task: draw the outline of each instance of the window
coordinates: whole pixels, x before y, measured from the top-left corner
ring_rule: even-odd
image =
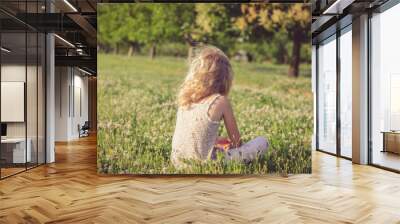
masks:
[[[0,147],[0,178],[4,178],[11,175],[18,173],[45,163],[45,60],[46,56],[45,47],[45,34],[38,31],[17,20],[12,16],[0,11],[0,45],[1,49],[0,66],[0,75],[1,105],[0,103],[2,137]],[[43,1],[37,1],[33,2],[19,2],[17,12],[23,15],[23,13],[40,13],[42,9]],[[1,2],[0,6],[15,5],[13,2]]]
[[[336,34],[319,45],[317,58],[318,62],[318,109],[318,149],[332,153],[336,153],[336,82]]]
[[[381,13],[374,14],[371,20],[371,107],[370,115],[371,121],[371,137],[372,143],[371,156],[373,164],[397,170],[400,170],[400,75],[400,65],[398,55],[400,51],[400,33],[397,28],[400,20],[400,3]]]
[[[340,123],[340,154],[345,157],[352,158],[352,36],[351,25],[341,31],[341,35],[339,40],[340,50],[339,49],[340,55]]]

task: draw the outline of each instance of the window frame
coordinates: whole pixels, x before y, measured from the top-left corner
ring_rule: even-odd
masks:
[[[400,173],[400,170],[399,170],[382,165],[373,162],[373,144],[372,115],[373,117],[372,108],[373,103],[372,100],[372,95],[373,91],[372,84],[372,22],[373,14],[378,14],[383,13],[388,10],[397,5],[400,4],[400,0],[388,0],[383,4],[375,8],[368,11],[368,17],[367,44],[368,50],[367,59],[368,69],[367,67],[368,90],[368,101],[367,99],[368,105],[368,109],[367,113],[368,121],[368,154],[368,165],[379,168],[385,170],[397,173]]]
[[[316,88],[316,116],[316,139],[315,137],[316,145],[316,151],[322,152],[328,154],[351,161],[353,158],[342,155],[341,150],[341,132],[340,105],[341,101],[340,96],[340,84],[341,79],[340,56],[340,37],[346,33],[353,30],[348,28],[352,25],[352,15],[347,15],[328,28],[317,37],[316,46],[316,64],[315,62],[316,68],[315,67],[316,74],[315,78]],[[335,153],[330,152],[319,147],[319,89],[319,55],[318,50],[321,44],[329,40],[333,35],[336,35],[334,39],[329,41],[336,41],[336,99],[336,149]]]
[[[2,168],[0,165],[0,180],[2,180],[38,167],[47,163],[47,42],[48,44],[47,33],[39,30],[19,20],[4,9],[0,8],[2,12],[10,16],[17,21],[22,23],[24,29],[13,31],[6,31],[0,30],[0,45],[2,45],[2,35],[5,33],[20,33],[24,35],[25,49],[24,48],[25,54],[24,58],[25,62],[25,84],[24,91],[25,89],[24,98],[24,126],[25,132],[24,136],[25,142],[25,165],[22,170],[13,173],[5,176],[2,172]],[[35,121],[36,136],[31,137],[36,139],[37,143],[36,148],[36,161],[33,163],[27,162],[28,132],[27,92],[28,74],[28,34],[33,34],[36,38],[36,46],[35,48],[36,58],[34,63],[36,68],[34,72],[36,76],[36,91],[33,93],[36,98],[36,123]],[[42,101],[43,117],[39,117],[39,83],[38,79],[39,73],[39,66],[42,65],[42,69],[41,71],[43,86]],[[41,155],[43,162],[39,162],[39,119],[43,125],[43,140],[42,151],[43,155]],[[44,61],[41,65],[39,62],[39,41],[41,41],[42,47],[41,51],[44,55],[40,55]],[[3,65],[2,54],[0,52],[0,83],[2,78],[1,69]],[[32,1],[37,4],[36,9],[38,11],[39,0]],[[25,15],[27,15],[27,6],[25,3]],[[0,159],[1,157],[1,145],[0,143]],[[39,38],[40,34],[43,34],[41,39]],[[0,109],[1,111],[1,104]]]

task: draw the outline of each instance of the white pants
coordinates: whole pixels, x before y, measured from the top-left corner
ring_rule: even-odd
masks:
[[[244,144],[237,148],[230,149],[226,152],[225,153],[225,159],[230,160],[236,160],[248,162],[254,160],[261,155],[263,155],[267,150],[269,146],[269,144],[266,138],[261,136],[260,136]]]

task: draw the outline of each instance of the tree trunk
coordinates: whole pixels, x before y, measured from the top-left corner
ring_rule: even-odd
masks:
[[[194,47],[195,47],[196,43],[193,39],[190,33],[184,35],[185,41],[188,47],[187,61],[188,60],[190,62],[192,60]]]
[[[277,62],[278,64],[282,64],[286,63],[286,59],[285,57],[287,54],[285,47],[285,46],[282,45],[284,44],[279,44],[278,49]]]
[[[290,65],[288,74],[292,77],[298,77],[299,75],[300,54],[301,42],[301,31],[299,30],[295,30],[293,36],[293,41],[292,56],[290,60]]]
[[[134,45],[134,51],[136,54],[140,54],[141,48],[139,43],[135,42]]]
[[[133,56],[135,54],[139,53],[140,49],[139,50],[139,46],[137,42],[130,42],[129,45],[128,56]]]
[[[114,54],[119,54],[119,46],[118,42],[115,46],[114,50]]]
[[[154,44],[153,43],[150,49],[150,58],[153,59],[156,57],[156,45]]]
[[[130,56],[128,57],[133,56],[134,52],[133,46],[131,44],[129,47],[127,56]]]

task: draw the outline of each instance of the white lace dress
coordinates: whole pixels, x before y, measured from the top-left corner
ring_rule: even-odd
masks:
[[[180,167],[184,165],[182,160],[186,159],[191,160],[205,160],[210,158],[214,145],[218,136],[218,129],[221,121],[214,121],[209,118],[208,111],[210,106],[220,95],[211,96],[211,99],[203,103],[193,104],[188,108],[178,108],[175,131],[173,136],[172,145],[171,161],[176,167]]]
[[[209,98],[211,99],[203,103],[194,104],[189,108],[178,108],[175,131],[173,137],[172,143],[171,162],[177,168],[181,168],[185,167],[184,160],[198,160],[202,161],[215,158],[214,148],[218,135],[218,129],[221,121],[214,121],[209,118],[208,113],[210,107],[220,95],[215,95]],[[250,161],[255,159],[262,154],[268,149],[268,140],[264,137],[256,137],[256,138],[248,142],[237,148],[229,149],[225,154],[225,159],[230,160],[237,160]]]

